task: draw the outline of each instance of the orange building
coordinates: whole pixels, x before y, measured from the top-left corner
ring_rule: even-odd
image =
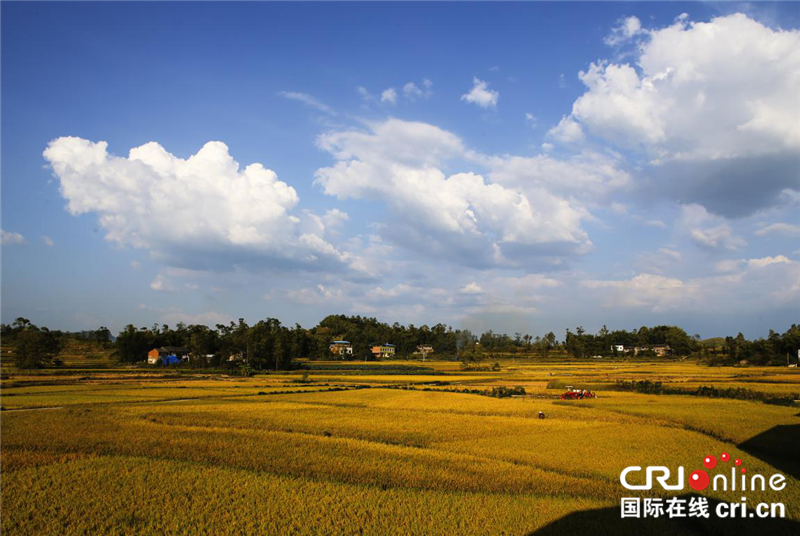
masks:
[[[389,359],[394,357],[395,353],[395,346],[386,342],[385,344],[381,345],[374,345],[371,349],[372,354],[378,359]]]

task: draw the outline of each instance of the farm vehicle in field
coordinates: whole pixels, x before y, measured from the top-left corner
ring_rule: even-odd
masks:
[[[587,389],[574,389],[570,386],[568,386],[567,391],[560,396],[560,400],[580,400],[593,398],[597,398],[596,394]]]

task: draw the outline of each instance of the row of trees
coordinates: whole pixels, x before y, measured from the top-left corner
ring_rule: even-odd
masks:
[[[60,339],[65,340],[90,341],[105,344],[113,342],[113,336],[109,328],[102,326],[96,330],[88,330],[77,332],[72,332],[56,330],[50,330],[45,327],[40,328],[34,325],[29,319],[22,317],[18,317],[15,321],[10,324],[0,324],[0,337],[8,340],[12,340],[20,333],[25,330],[30,329],[34,331],[38,331],[46,330],[51,332]]]
[[[519,332],[515,333],[513,338],[505,334],[497,334],[490,330],[481,335],[478,341],[483,352],[488,353],[527,353],[534,352],[544,357],[548,356],[551,351],[557,349],[559,344],[554,333],[550,332],[543,336],[532,336],[528,334],[523,335]]]
[[[290,367],[293,359],[299,357],[315,359],[331,358],[330,345],[332,340],[348,340],[355,349],[353,357],[357,359],[372,359],[371,345],[389,342],[395,345],[398,356],[407,356],[415,352],[418,345],[432,345],[438,353],[456,357],[460,348],[465,349],[475,343],[475,338],[467,331],[455,331],[449,326],[437,325],[432,328],[380,323],[376,319],[357,316],[332,315],[327,317],[314,328],[304,329],[299,324],[291,328],[282,325],[278,319],[270,318],[250,325],[241,318],[238,323],[218,324],[215,330],[201,325],[178,324],[174,329],[166,325],[141,328],[129,325],[118,335],[115,342],[116,352],[121,362],[134,363],[143,360],[150,349],[165,346],[187,347],[195,357],[192,362],[200,367],[217,366],[228,361],[232,355],[236,361],[242,361],[255,369],[284,369]]]
[[[610,331],[604,326],[597,334],[589,334],[581,327],[576,328],[575,333],[567,330],[564,346],[568,354],[578,358],[597,355],[615,355],[612,345],[622,345],[627,348],[654,345],[668,345],[674,355],[687,356],[697,351],[700,347],[700,335],[689,336],[682,328],[674,326],[641,327],[637,330],[626,331],[622,330]]]
[[[395,345],[398,358],[411,356],[421,344],[432,346],[437,357],[474,361],[493,359],[504,353],[531,353],[544,357],[555,351],[578,358],[600,355],[613,355],[612,345],[637,346],[668,344],[675,356],[697,355],[719,365],[746,360],[754,364],[783,363],[800,348],[800,327],[793,325],[783,335],[772,331],[767,339],[747,340],[741,335],[714,340],[719,344],[710,344],[676,326],[643,327],[636,330],[608,330],[605,326],[595,334],[589,334],[581,327],[566,330],[565,340],[559,341],[553,332],[534,337],[517,333],[513,337],[488,331],[477,337],[468,330],[456,330],[443,324],[417,326],[383,323],[374,318],[358,316],[330,315],[313,328],[305,329],[299,325],[289,328],[273,317],[250,325],[242,319],[214,327],[179,324],[173,328],[166,325],[138,328],[130,324],[114,339],[106,327],[91,332],[67,333],[40,328],[21,317],[12,324],[0,326],[3,339],[16,346],[15,359],[17,366],[27,368],[54,364],[64,338],[77,338],[113,346],[117,359],[125,364],[144,361],[149,350],[164,346],[187,347],[193,356],[192,366],[215,367],[228,363],[230,356],[256,370],[274,370],[290,368],[295,358],[331,359],[329,347],[332,340],[348,340],[354,348],[353,359],[372,359],[371,346],[387,342]]]
[[[516,333],[513,338],[505,334],[495,334],[491,330],[482,334],[478,340],[484,353],[534,353],[546,358],[552,351],[558,351],[577,358],[599,355],[604,356],[616,355],[611,346],[618,345],[633,347],[651,345],[669,345],[674,354],[683,356],[692,354],[700,348],[700,335],[690,336],[681,328],[674,326],[641,327],[637,330],[620,330],[610,331],[605,325],[595,334],[587,333],[585,329],[579,326],[575,330],[567,329],[564,340],[560,342],[552,331],[542,336],[533,337],[527,334]]]
[[[19,368],[35,368],[48,365],[57,365],[61,364],[57,357],[63,346],[63,341],[67,334],[57,331],[51,331],[47,328],[34,325],[30,320],[20,317],[15,320],[11,325],[0,324],[0,335],[4,342],[13,342],[15,349],[13,358],[15,366]]]
[[[269,369],[276,370],[290,368],[293,358],[309,355],[309,339],[307,331],[298,325],[291,329],[283,326],[278,319],[269,318],[250,326],[241,318],[238,323],[232,322],[228,325],[218,324],[214,330],[204,325],[192,325],[178,324],[174,330],[167,325],[139,328],[129,324],[115,339],[115,354],[122,363],[136,363],[145,359],[149,350],[164,346],[187,347],[192,355],[192,365],[199,367],[215,367],[227,362],[231,356],[251,367],[260,370]]]
[[[799,363],[798,349],[800,349],[800,326],[792,325],[785,333],[781,334],[771,329],[767,338],[762,338],[750,341],[740,333],[735,337],[727,336],[724,340],[716,339],[703,345],[700,354],[712,364],[729,364],[744,361],[755,364],[785,365],[791,363]]]

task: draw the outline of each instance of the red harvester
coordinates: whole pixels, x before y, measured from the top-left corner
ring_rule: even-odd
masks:
[[[568,387],[566,392],[561,395],[560,400],[579,400],[593,398],[597,398],[596,394],[587,389],[573,389],[572,387]]]

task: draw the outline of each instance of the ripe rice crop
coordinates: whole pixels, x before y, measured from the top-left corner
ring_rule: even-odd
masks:
[[[436,375],[432,381],[449,382],[433,391],[395,389],[397,376],[353,375],[346,378],[312,373],[306,383],[295,382],[301,374],[258,375],[251,378],[126,378],[122,374],[41,385],[42,377],[15,378],[2,390],[2,512],[2,529],[6,534],[234,532],[303,533],[459,534],[488,533],[527,534],[554,522],[578,532],[584,529],[570,514],[619,506],[621,469],[632,464],[699,467],[703,455],[725,451],[746,461],[749,471],[768,475],[785,468],[781,459],[753,455],[747,442],[797,424],[797,409],[750,401],[601,390],[617,371],[592,366],[554,369],[550,363],[513,369],[504,365],[502,372]],[[700,377],[708,370],[660,363],[650,369],[639,364],[618,369],[621,378],[677,379],[685,369]],[[574,402],[541,397],[541,393],[558,394],[562,384],[598,384],[599,398]],[[482,389],[523,385],[533,396],[498,398],[448,391],[477,385]],[[760,500],[800,505],[800,481],[789,475],[786,490],[760,493]],[[741,386],[733,371],[711,371],[720,382]],[[707,497],[738,502],[738,493],[706,490]],[[800,520],[800,510],[789,507],[789,519]],[[656,525],[647,530],[656,534],[667,530]],[[420,376],[409,375],[402,380],[412,382]]]

